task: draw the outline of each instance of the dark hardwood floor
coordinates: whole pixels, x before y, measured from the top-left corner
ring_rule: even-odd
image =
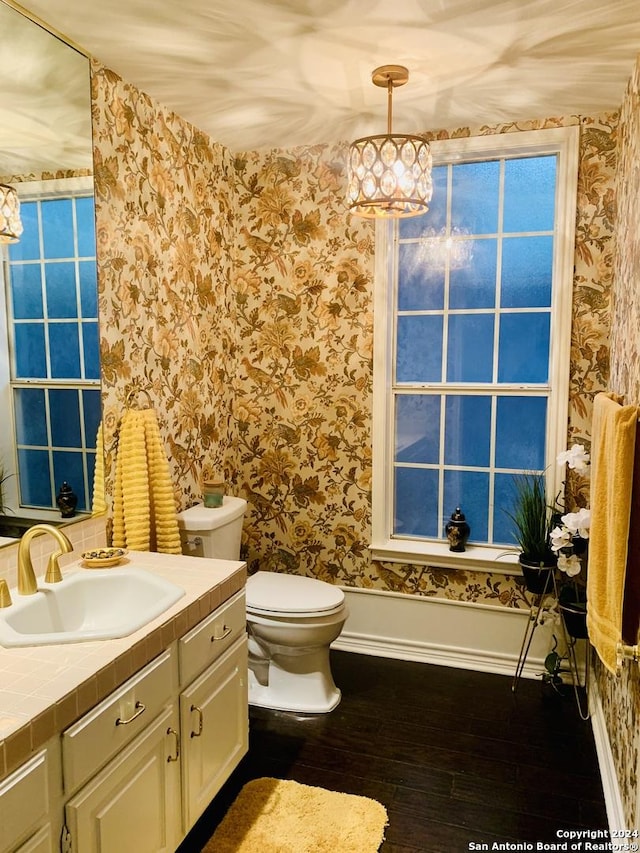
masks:
[[[590,723],[580,719],[572,692],[564,697],[546,693],[540,680],[522,679],[514,696],[511,677],[332,651],[333,675],[343,694],[342,702],[331,714],[308,717],[250,708],[250,748],[247,756],[183,844],[179,853],[199,852],[245,781],[267,775],[374,798],[385,805],[390,819],[381,853],[456,853],[499,842],[529,842],[562,841],[557,832],[563,829],[606,829],[607,819]]]

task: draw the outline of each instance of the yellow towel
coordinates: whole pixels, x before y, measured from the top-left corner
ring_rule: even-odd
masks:
[[[113,544],[117,547],[174,554],[181,554],[181,548],[175,503],[168,462],[164,453],[160,434],[155,414],[152,409],[142,410],[127,410],[122,418],[117,450],[113,505]]]
[[[592,429],[592,446],[591,521],[588,563],[587,596],[587,624],[590,641],[604,664],[614,674],[618,669],[616,648],[622,637],[622,617],[627,556],[635,442],[638,414],[638,406],[622,406],[613,395],[601,393],[595,396]]]
[[[173,489],[167,457],[164,452],[156,416],[152,409],[142,411],[146,439],[149,483],[151,484],[150,495],[151,529],[155,542],[155,550],[162,553],[181,554],[181,544]]]
[[[150,521],[149,492],[150,486],[148,473],[144,427],[141,417],[141,412],[136,410],[127,410],[122,419],[118,441],[114,497],[113,544],[117,547],[126,547],[135,550],[150,551]]]
[[[92,503],[92,516],[101,514],[106,511],[104,467],[104,445],[102,420],[98,428],[96,439],[96,453],[94,471],[94,477]]]

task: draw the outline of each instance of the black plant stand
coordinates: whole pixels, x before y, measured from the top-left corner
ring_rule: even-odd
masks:
[[[512,686],[512,693],[516,691],[537,627],[542,624],[544,612],[552,607],[556,606],[559,598],[556,577],[553,573],[553,588],[542,593],[534,594],[528,621],[526,625]],[[581,719],[586,720],[590,717],[588,705],[589,699],[589,661],[585,660],[585,682],[581,684],[576,648],[578,642],[582,639],[588,644],[588,638],[578,638],[571,636],[566,629],[564,617],[560,617],[562,636],[567,653],[567,660],[576,702]],[[584,689],[585,697],[584,704],[580,695],[580,689]],[[546,598],[551,598],[551,602],[545,602]]]
[[[567,630],[565,619],[561,612],[561,625],[563,638],[567,652],[567,658],[576,702],[581,719],[588,720],[590,716],[589,705],[589,668],[588,651],[589,645],[588,636],[578,638],[570,634]],[[585,642],[585,674],[584,685],[580,681],[580,675],[576,651],[577,644],[581,639]],[[554,574],[554,594],[558,602],[559,597],[556,578]],[[580,695],[580,689],[584,689],[584,704]]]
[[[537,627],[542,623],[542,619],[545,609],[545,599],[550,595],[555,597],[555,589],[550,591],[536,594],[533,594],[533,600],[531,606],[528,620],[526,625],[516,669],[512,685],[512,693],[516,691],[529,651]]]

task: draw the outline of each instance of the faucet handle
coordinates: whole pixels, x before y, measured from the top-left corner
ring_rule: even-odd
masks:
[[[7,582],[5,579],[0,579],[0,608],[9,607],[12,603],[12,599],[9,590]]]
[[[49,557],[46,571],[44,579],[46,583],[56,583],[61,582],[63,578],[58,561],[58,559],[63,553],[62,549],[54,552],[53,551]]]

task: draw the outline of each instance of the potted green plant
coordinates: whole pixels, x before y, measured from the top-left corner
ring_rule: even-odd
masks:
[[[557,564],[557,557],[550,544],[550,535],[554,522],[554,516],[547,497],[544,473],[529,472],[514,478],[515,495],[512,511],[507,513],[514,525],[513,532],[519,551],[519,561],[527,589],[534,594],[543,594],[552,590],[553,583],[553,572]]]

